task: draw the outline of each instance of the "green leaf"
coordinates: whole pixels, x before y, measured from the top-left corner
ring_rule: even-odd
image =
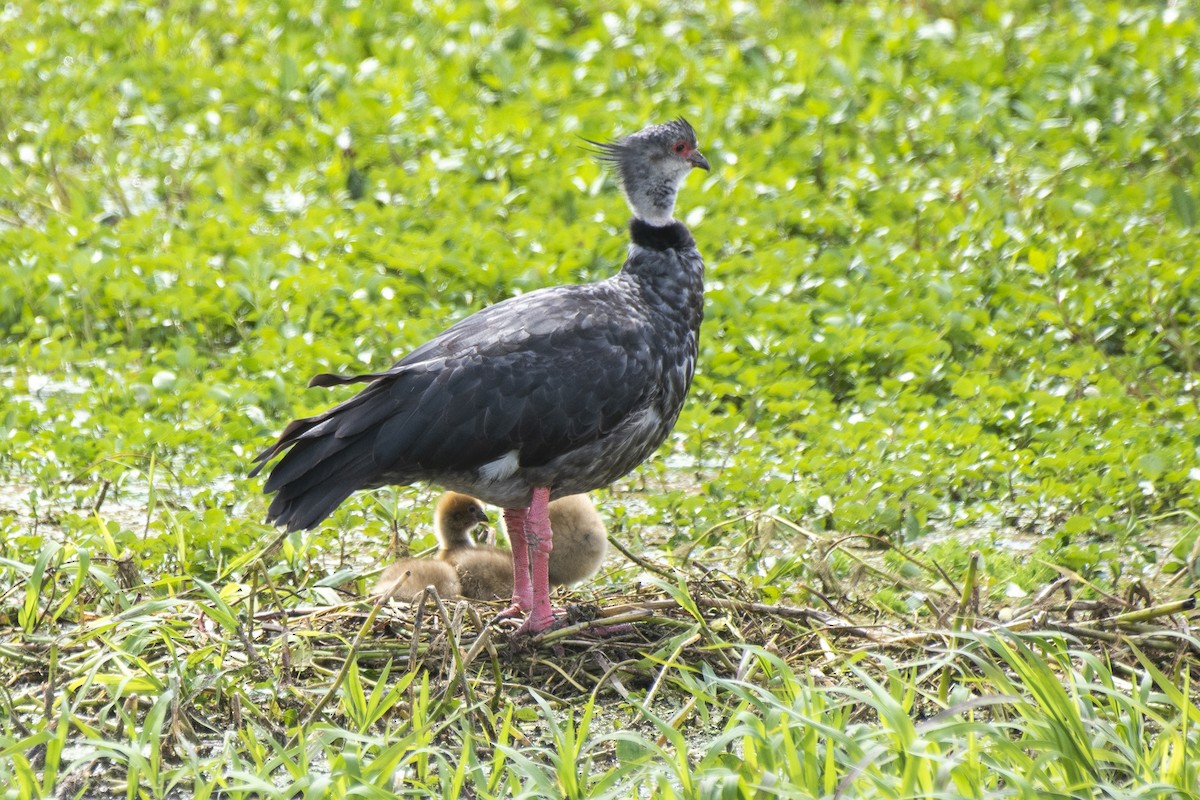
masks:
[[[1182,225],[1187,228],[1194,228],[1197,223],[1197,213],[1196,202],[1186,187],[1176,182],[1170,187],[1171,205],[1176,216]]]

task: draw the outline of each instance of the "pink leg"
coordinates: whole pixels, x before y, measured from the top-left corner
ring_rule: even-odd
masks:
[[[550,627],[554,621],[549,595],[548,562],[553,546],[553,535],[550,525],[548,513],[550,488],[534,488],[533,497],[528,514],[526,531],[532,558],[532,608],[528,617],[518,632],[523,633],[537,633]],[[517,544],[514,540],[514,570],[517,556]]]
[[[499,618],[511,618],[533,609],[533,592],[531,584],[528,541],[526,531],[528,513],[527,509],[503,509],[505,525],[509,535],[513,561],[513,589],[512,606],[500,613]]]

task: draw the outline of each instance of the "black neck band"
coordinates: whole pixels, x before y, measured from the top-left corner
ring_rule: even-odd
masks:
[[[630,231],[632,242],[641,247],[654,250],[676,250],[694,247],[695,241],[686,226],[680,222],[674,221],[665,226],[654,226],[636,217],[631,220]]]

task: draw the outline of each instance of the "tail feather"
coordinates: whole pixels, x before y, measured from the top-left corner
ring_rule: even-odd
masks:
[[[315,471],[322,473],[329,472],[329,463],[339,452],[357,443],[357,438],[352,440],[340,439],[334,436],[327,436],[319,438],[299,440],[275,467],[266,481],[263,489],[266,494],[277,491],[288,485],[297,484],[308,474]]]
[[[308,383],[309,388],[320,387],[324,388],[372,381],[389,375],[390,371],[346,376],[334,373],[323,373],[313,376]]]
[[[384,474],[391,472],[386,464],[382,464],[374,459],[370,441],[363,436],[318,461],[313,459],[308,452],[299,446],[286,456],[281,466],[292,457],[303,460],[306,468],[291,480],[279,486],[278,491],[298,494],[313,491],[318,487],[335,483],[353,484],[357,489],[372,488],[384,484]]]
[[[290,531],[314,528],[334,511],[338,505],[350,496],[357,487],[329,484],[322,492],[299,495],[282,491],[273,499],[268,510],[267,520]]]
[[[288,424],[275,442],[253,459],[257,464],[248,475],[255,477],[277,456],[299,441],[326,435],[325,423],[333,423],[333,435],[337,438],[349,438],[380,424],[396,413],[396,401],[380,398],[380,394],[389,391],[394,382],[380,380],[348,399],[321,414],[294,420]],[[372,404],[372,400],[383,400]]]
[[[333,512],[338,505],[356,491],[381,485],[383,470],[373,457],[368,437],[362,436],[350,441],[340,441],[330,438],[301,442],[286,454],[271,476],[266,491],[277,491],[268,511],[268,520],[292,530],[314,527]],[[272,484],[281,469],[286,471],[287,480]],[[325,453],[331,443],[339,446],[331,453]]]
[[[290,446],[307,431],[319,423],[324,415],[320,416],[294,420],[287,425],[276,441],[272,445],[261,452],[254,459],[256,466],[249,472],[249,477],[256,477],[277,455],[285,450]]]
[[[403,484],[404,465],[412,440],[426,427],[413,418],[422,392],[428,383],[419,372],[414,375],[406,371],[356,377],[374,381],[355,396],[320,414],[290,422],[275,443],[258,455],[251,476],[257,475],[282,452],[283,456],[271,470],[264,486],[264,493],[276,493],[268,510],[268,520],[291,530],[314,528],[355,491],[388,483]],[[336,376],[316,376],[314,385],[332,385],[354,381]]]

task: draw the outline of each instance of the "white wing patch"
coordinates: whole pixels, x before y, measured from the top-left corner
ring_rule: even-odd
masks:
[[[515,473],[519,466],[519,451],[514,449],[500,457],[479,467],[479,475],[482,480],[492,483],[506,479]]]

